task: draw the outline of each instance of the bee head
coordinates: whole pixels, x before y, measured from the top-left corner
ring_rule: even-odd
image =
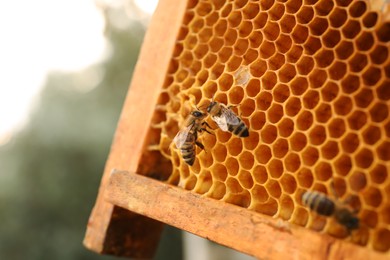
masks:
[[[200,111],[196,110],[191,112],[192,116],[194,116],[196,118],[200,118],[204,116],[204,114]]]

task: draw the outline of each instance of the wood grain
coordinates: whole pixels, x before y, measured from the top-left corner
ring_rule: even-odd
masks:
[[[106,200],[119,206],[179,228],[256,257],[263,259],[387,259],[386,256],[359,246],[302,228],[277,219],[262,215],[234,205],[212,199],[139,175],[123,171],[116,171],[111,177],[106,193]]]
[[[186,1],[160,0],[157,9],[146,34],[139,58],[135,69],[131,85],[123,108],[99,189],[97,200],[90,216],[83,244],[89,249],[99,253],[103,253],[133,257],[150,257],[156,248],[163,224],[142,216],[125,212],[109,203],[105,202],[102,196],[111,172],[113,168],[127,169],[131,171],[137,171],[148,135],[155,105],[165,78],[165,72],[169,66],[175,44],[176,36],[182,23],[182,19],[186,6]],[[141,224],[149,225],[151,229],[148,234],[134,233]]]

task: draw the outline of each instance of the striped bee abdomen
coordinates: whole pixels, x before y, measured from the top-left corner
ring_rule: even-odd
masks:
[[[249,132],[248,129],[244,123],[240,119],[240,124],[235,126],[236,125],[228,125],[228,130],[234,134],[240,137],[247,137],[249,136]]]
[[[180,149],[182,156],[183,160],[188,164],[191,166],[194,164],[195,158],[195,146],[193,142],[186,142]]]
[[[335,211],[335,203],[330,199],[323,194],[321,194],[317,192],[310,192],[308,191],[304,193],[302,197],[302,201],[304,205],[309,207],[320,215],[329,216],[333,215]]]

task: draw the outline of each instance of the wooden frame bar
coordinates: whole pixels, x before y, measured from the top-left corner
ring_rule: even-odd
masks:
[[[358,246],[326,235],[320,234],[286,222],[256,213],[234,205],[212,199],[139,175],[130,173],[126,171],[116,171],[111,176],[105,196],[107,201],[136,213],[152,218],[211,240],[221,244],[262,259],[311,259],[388,259],[385,255]]]

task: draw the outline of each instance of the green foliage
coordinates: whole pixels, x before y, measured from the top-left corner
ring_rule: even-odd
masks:
[[[111,55],[105,61],[79,73],[52,73],[49,77],[25,128],[15,136],[9,144],[0,147],[0,163],[1,167],[0,180],[0,259],[107,259],[111,257],[97,255],[85,249],[82,245],[86,224],[97,194],[100,179],[130,80],[144,32],[142,26],[134,24],[126,30],[116,28],[107,21],[106,35],[111,45]]]

